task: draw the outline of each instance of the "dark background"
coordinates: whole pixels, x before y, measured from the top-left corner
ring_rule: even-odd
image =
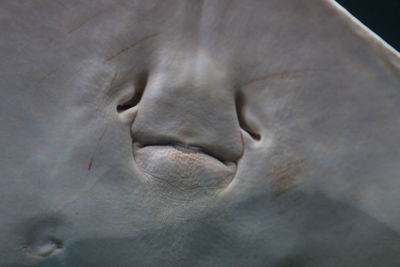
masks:
[[[349,11],[354,16],[398,51],[400,51],[400,0],[337,0],[337,2]]]

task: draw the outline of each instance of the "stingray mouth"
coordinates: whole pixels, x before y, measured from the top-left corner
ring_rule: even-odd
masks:
[[[180,189],[184,190],[207,189],[220,189],[226,187],[232,180],[236,172],[237,163],[224,163],[219,159],[212,155],[207,153],[198,147],[179,145],[181,144],[157,145],[147,145],[143,146],[137,143],[133,143],[133,156],[135,162],[147,180],[160,180]]]

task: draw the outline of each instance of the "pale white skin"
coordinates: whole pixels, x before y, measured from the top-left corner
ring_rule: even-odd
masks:
[[[0,241],[0,266],[357,266],[400,266],[400,181],[399,177],[400,103],[399,55],[332,1],[311,0],[219,1],[89,1],[1,1],[0,6],[1,99],[0,136],[2,151],[0,189]]]

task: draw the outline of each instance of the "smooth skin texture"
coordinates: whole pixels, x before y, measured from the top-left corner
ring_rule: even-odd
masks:
[[[0,137],[2,158],[0,165],[0,266],[82,267],[93,266],[264,266],[278,267],[299,266],[335,267],[339,266],[400,267],[400,184],[399,173],[400,147],[400,91],[399,54],[357,21],[333,1],[321,0],[180,1],[86,0],[59,1],[55,0],[11,1],[0,1],[1,104],[0,109]]]

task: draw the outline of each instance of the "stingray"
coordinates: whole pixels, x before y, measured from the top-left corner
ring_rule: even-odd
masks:
[[[0,2],[1,109],[0,250],[0,266],[84,267],[91,266],[264,266],[278,267],[299,266],[400,266],[400,163],[400,62],[398,53],[335,2],[327,0],[203,1],[160,0],[134,1],[129,0],[7,1]]]

